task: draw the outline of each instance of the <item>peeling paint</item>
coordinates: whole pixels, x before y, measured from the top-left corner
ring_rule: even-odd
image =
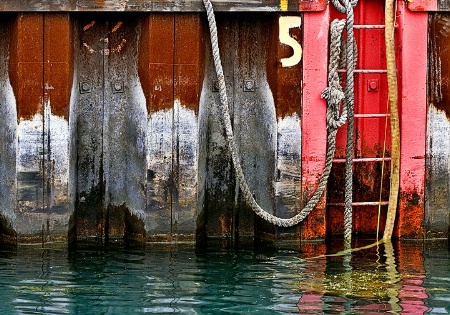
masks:
[[[53,223],[49,229],[55,234],[65,234],[68,221],[68,201],[69,133],[68,123],[64,118],[56,116],[51,113],[50,102],[45,105],[44,116],[36,113],[31,120],[21,119],[17,127],[18,140],[17,159],[16,163],[17,167],[18,182],[17,217],[19,235],[39,235],[42,231],[42,225],[47,226],[51,215]]]
[[[8,225],[13,228],[17,228],[15,221],[15,214],[14,210],[16,206],[16,161],[17,139],[17,119],[16,104],[12,87],[10,83],[8,72],[9,52],[9,41],[10,39],[7,20],[0,21],[0,220],[6,220],[4,225]],[[0,229],[0,240],[1,234],[7,232]]]
[[[430,104],[428,109],[427,152],[427,180],[425,226],[427,236],[432,237],[438,236],[443,237],[447,236],[450,223],[449,221],[450,217],[449,213],[450,205],[450,123],[446,116],[446,114]]]
[[[277,162],[275,187],[275,191],[277,214],[283,217],[291,217],[299,212],[301,205],[301,136],[300,119],[296,113],[282,118],[278,118],[277,127]]]
[[[175,145],[174,173],[176,189],[174,196],[174,207],[173,222],[176,226],[176,232],[193,233],[195,230],[195,214],[197,206],[198,172],[198,152],[199,148],[198,133],[198,118],[196,112],[183,106],[180,101],[176,99],[174,103],[174,122],[175,126],[174,131],[175,141]]]
[[[449,39],[450,17],[449,13],[434,13],[429,16],[428,41],[428,101],[426,143],[426,177],[425,210],[424,226],[426,237],[448,237],[450,225],[450,110],[449,104],[450,98],[450,61],[449,54],[450,50]]]
[[[147,170],[147,205],[146,230],[150,233],[166,233],[170,231],[172,194],[172,168],[173,148],[172,144],[173,136],[172,132],[173,122],[173,109],[161,110],[150,114],[148,120],[148,150],[147,159],[148,163]]]
[[[75,191],[75,204],[71,230],[79,240],[94,235],[101,241],[106,241],[110,238],[145,238],[145,232],[138,222],[144,222],[146,214],[147,161],[148,129],[146,100],[139,79],[137,68],[138,45],[140,33],[139,21],[130,19],[116,23],[112,20],[96,20],[95,25],[87,32],[78,31],[76,41],[96,43],[95,51],[104,52],[99,54],[91,54],[80,45],[77,52],[75,71],[74,86],[81,85],[81,90],[71,89],[75,94],[71,103],[71,112],[72,118],[70,134],[74,138],[71,143],[71,156],[76,158],[71,163],[76,163],[76,167],[71,167],[71,178],[76,184],[71,187],[71,192]],[[126,48],[117,49],[114,54],[105,54],[112,47],[119,47],[125,40],[127,44]],[[109,23],[116,25],[114,34],[109,32]]]
[[[150,114],[148,124],[149,135],[148,152],[148,172],[152,176],[148,176],[147,189],[147,213],[146,228],[148,232],[156,234],[174,232],[174,226],[177,226],[177,232],[193,233],[195,229],[195,215],[197,207],[198,163],[198,119],[196,113],[182,105],[179,100],[175,100],[173,108],[168,110],[161,110]]]

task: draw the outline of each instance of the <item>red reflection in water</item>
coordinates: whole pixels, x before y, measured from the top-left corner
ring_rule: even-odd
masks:
[[[305,275],[306,279],[305,283],[301,284],[301,288],[304,292],[298,301],[297,306],[300,314],[316,314],[325,312],[349,312],[366,315],[390,312],[401,314],[425,314],[429,309],[425,302],[429,297],[423,284],[426,272],[424,266],[423,246],[419,243],[403,246],[398,243],[394,252],[392,245],[385,245],[384,252],[376,256],[385,258],[385,262],[381,263],[377,260],[376,264],[380,264],[376,269],[381,271],[375,272],[369,268],[366,272],[363,267],[358,266],[358,262],[368,263],[359,257],[352,257],[352,268],[343,272],[339,272],[335,274],[327,272],[327,266],[333,259],[319,259],[314,262],[313,275]],[[373,287],[373,295],[367,294],[367,287]],[[348,295],[339,296],[340,293],[345,292],[345,286],[348,286]],[[368,278],[362,280],[360,275]]]

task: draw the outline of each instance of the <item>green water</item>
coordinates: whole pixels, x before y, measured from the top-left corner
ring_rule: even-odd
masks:
[[[405,242],[391,246],[382,246],[355,252],[350,256],[326,257],[303,260],[334,249],[317,244],[266,251],[256,250],[228,250],[210,249],[199,252],[192,245],[149,245],[143,250],[110,249],[106,250],[81,250],[72,253],[63,247],[45,248],[21,245],[14,251],[0,251],[0,314],[136,314],[140,313],[169,314],[175,313],[190,314],[375,314],[383,313],[400,314],[450,314],[450,261],[447,243],[437,242]]]

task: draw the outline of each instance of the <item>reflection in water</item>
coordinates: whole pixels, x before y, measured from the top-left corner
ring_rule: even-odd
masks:
[[[20,246],[16,252],[0,252],[0,314],[130,314],[140,313],[169,314],[175,313],[190,314],[242,313],[283,314],[361,314],[387,313],[402,314],[446,314],[450,312],[450,258],[445,244],[415,242],[400,244],[386,244],[341,256],[332,256],[306,260],[302,259],[325,253],[325,245],[303,244],[300,249],[287,248],[268,252],[211,250],[197,253],[191,245],[148,245],[146,250],[85,250],[69,253],[64,249],[40,249]]]
[[[389,242],[375,247],[375,253],[365,251],[334,257],[323,257],[318,261],[307,261],[308,264],[314,264],[305,270],[315,269],[313,273],[304,274],[300,286],[303,290],[303,294],[299,300],[298,307],[301,314],[311,314],[332,312],[355,313],[362,314],[386,312],[397,314],[425,314],[429,309],[426,300],[428,296],[422,280],[425,276],[425,271],[421,262],[422,255],[417,255],[417,244],[409,244],[409,248],[404,246],[399,246],[399,252],[404,253],[412,250],[414,255],[401,256],[395,254],[393,244]],[[395,263],[398,258],[408,259],[401,262],[400,267]],[[449,293],[448,282],[446,292]]]

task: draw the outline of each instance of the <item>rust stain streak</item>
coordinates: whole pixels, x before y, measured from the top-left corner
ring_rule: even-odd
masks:
[[[10,61],[10,67],[9,67],[11,83],[16,97],[17,113],[17,119],[30,119],[36,114],[42,112],[42,106],[41,101],[43,85],[42,86],[43,70],[43,23],[44,15],[33,13],[23,13],[17,16],[13,27],[12,42],[11,46],[16,48],[11,50]]]
[[[111,32],[113,33],[117,31],[123,24],[123,23],[124,22],[120,21],[112,28]]]
[[[86,31],[95,25],[96,21],[94,20],[84,26],[83,29],[83,31]]]

